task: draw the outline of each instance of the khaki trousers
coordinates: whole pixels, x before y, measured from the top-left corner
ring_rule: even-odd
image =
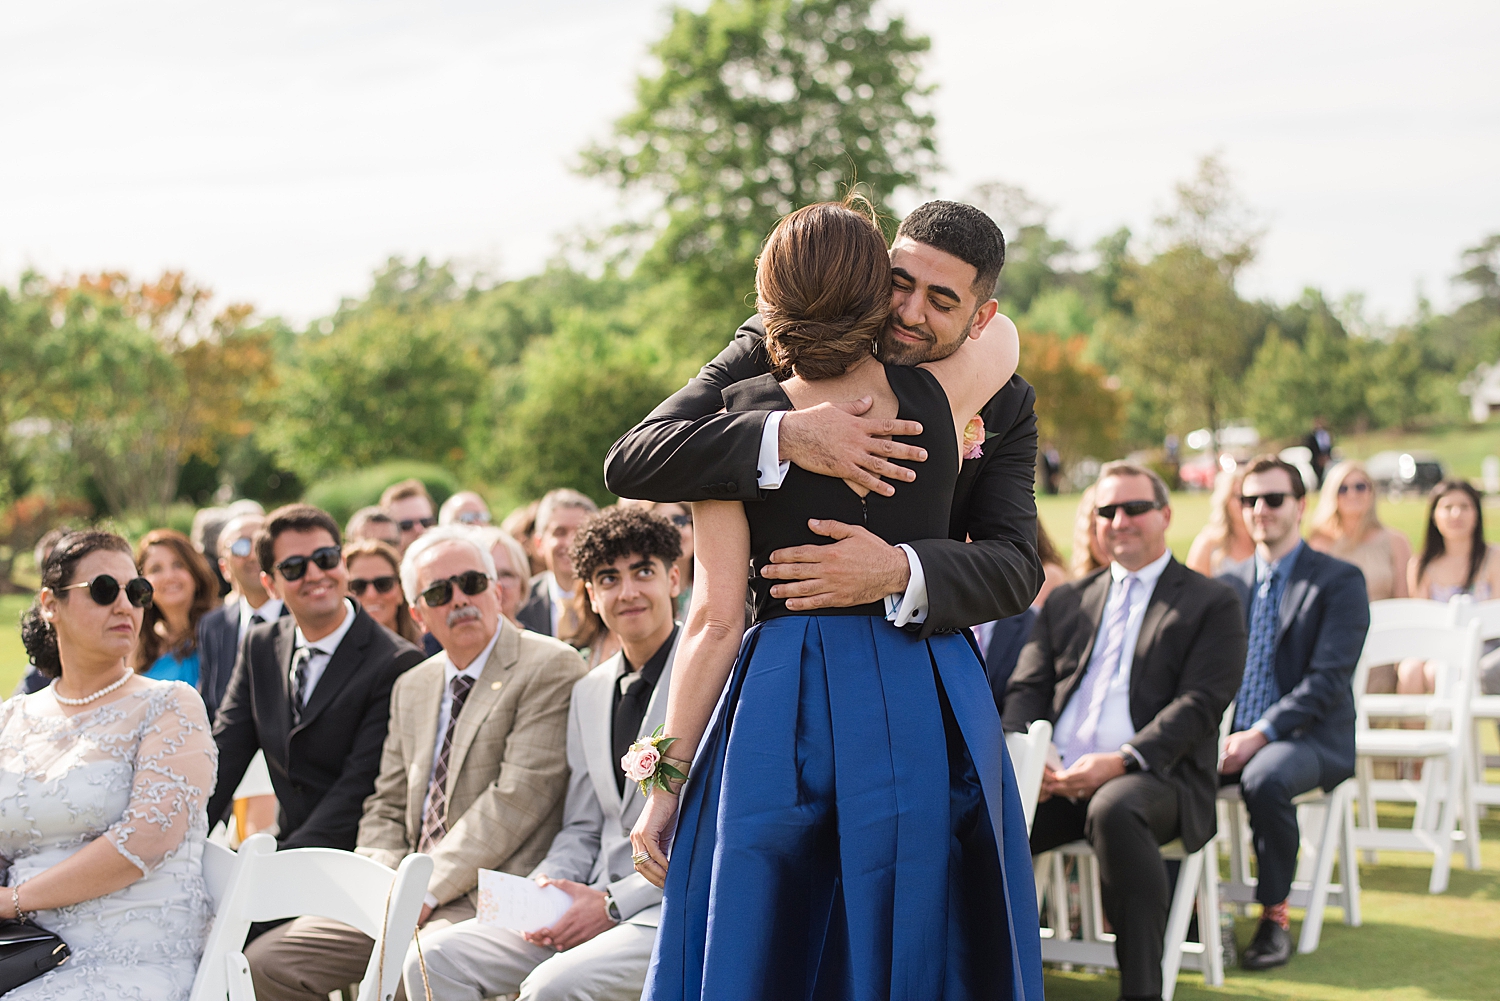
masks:
[[[369,962],[374,940],[350,926],[324,918],[302,917],[277,927],[258,937],[244,949],[258,1001],[326,1001],[330,993],[361,981]],[[436,909],[420,930],[424,937],[475,916],[474,904],[465,896]],[[387,942],[387,953],[405,956],[411,943]],[[405,994],[398,982],[395,1001],[405,1001]]]

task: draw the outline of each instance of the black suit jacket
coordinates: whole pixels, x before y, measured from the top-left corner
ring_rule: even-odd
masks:
[[[540,575],[531,583],[528,598],[517,611],[516,618],[526,629],[548,636],[553,635],[552,611],[550,596],[545,575]]]
[[[1320,758],[1320,785],[1328,791],[1355,773],[1355,707],[1351,681],[1370,623],[1369,604],[1364,577],[1358,568],[1303,544],[1291,569],[1280,604],[1276,643],[1275,672],[1280,699],[1263,715],[1280,739],[1297,738],[1312,746]],[[1233,587],[1241,599],[1248,629],[1256,586],[1254,557],[1222,568],[1219,578]]]
[[[304,708],[300,724],[292,726],[289,674],[295,640],[296,621],[291,615],[253,628],[245,638],[213,730],[219,753],[218,782],[207,809],[211,823],[225,818],[232,806],[233,794],[256,751],[263,750],[281,810],[280,848],[323,847],[353,851],[364,800],[372,793],[388,725],[391,686],[399,675],[426,658],[419,649],[382,627],[355,603],[355,620],[335,651]]]
[[[198,647],[200,655],[200,669],[199,690],[211,721],[215,719],[217,712],[226,692],[238,654],[241,638],[239,634],[239,605],[221,606],[210,611],[201,618],[198,627]],[[279,615],[286,616],[289,610],[283,604]]]
[[[1171,559],[1166,565],[1149,600],[1135,649],[1129,686],[1130,715],[1136,730],[1130,741],[1153,771],[1178,787],[1180,834],[1188,851],[1196,851],[1214,835],[1219,731],[1224,711],[1239,689],[1248,640],[1242,610],[1231,587],[1206,578]],[[1046,600],[1009,683],[1002,716],[1006,731],[1023,731],[1037,718],[1056,723],[1087,668],[1099,630],[1111,579],[1106,567],[1081,580],[1058,586]]]
[[[929,599],[929,613],[919,633],[924,636],[1019,614],[1028,607],[1040,588],[1043,573],[1036,552],[1035,468],[1037,439],[1033,389],[1017,374],[981,411],[988,436],[980,458],[964,462],[955,488],[948,537],[911,543],[921,562]],[[722,391],[734,383],[769,372],[762,321],[757,314],[740,327],[734,340],[694,378],[612,446],[605,463],[606,486],[617,495],[663,502],[760,499],[756,472],[766,412],[723,413]]]

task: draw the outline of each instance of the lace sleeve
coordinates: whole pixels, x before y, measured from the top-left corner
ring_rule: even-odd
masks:
[[[206,711],[198,693],[185,683],[175,682],[160,695],[142,723],[136,754],[130,800],[119,820],[105,832],[105,836],[123,856],[147,874],[161,865],[194,829],[206,829],[205,806],[215,779],[217,752],[209,730]]]

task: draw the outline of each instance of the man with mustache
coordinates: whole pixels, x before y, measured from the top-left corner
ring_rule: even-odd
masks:
[[[860,526],[822,520],[811,528],[833,542],[776,551],[763,576],[781,581],[771,592],[795,612],[885,601],[891,620],[927,636],[1019,614],[1028,609],[1043,580],[1036,548],[1036,513],[1033,493],[1037,441],[1033,389],[1017,374],[981,411],[984,429],[963,465],[953,497],[949,537],[892,547]],[[864,419],[870,399],[793,411],[723,412],[722,391],[734,383],[770,372],[761,317],[754,316],[741,326],[734,340],[693,379],[611,447],[605,466],[606,486],[619,496],[666,502],[721,500],[755,501],[779,486],[790,464],[888,495],[921,473],[896,463],[925,461],[924,451],[898,439],[921,431],[915,421]],[[955,352],[975,326],[984,327],[999,309],[993,294],[1003,262],[1003,241],[990,218],[975,206],[931,200],[903,219],[890,252],[893,274],[891,319],[877,346],[881,360],[903,366],[938,360]],[[998,242],[997,254],[975,253]]]
[[[365,802],[355,850],[393,868],[412,851],[431,855],[435,865],[419,924],[438,929],[475,916],[479,868],[526,874],[542,859],[560,827],[569,769],[564,752],[571,688],[586,671],[580,655],[560,641],[515,627],[501,616],[494,561],[469,528],[446,526],[428,531],[410,545],[402,561],[402,584],[415,617],[442,645],[442,652],[404,674],[391,690],[389,726],[373,795]],[[330,992],[360,979],[368,963],[373,940],[351,927],[327,919],[300,918],[260,936],[245,949],[260,1001],[325,1000]]]

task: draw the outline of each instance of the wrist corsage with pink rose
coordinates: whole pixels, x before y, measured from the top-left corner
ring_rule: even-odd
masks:
[[[658,726],[651,736],[634,742],[619,762],[627,779],[637,782],[644,796],[649,796],[653,788],[659,788],[671,795],[677,795],[687,778],[691,761],[668,757],[665,752],[679,738],[663,735],[664,726]]]

